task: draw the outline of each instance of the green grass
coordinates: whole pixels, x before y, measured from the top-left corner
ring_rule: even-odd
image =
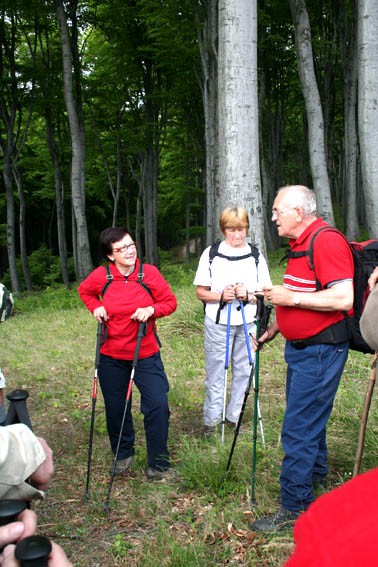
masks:
[[[45,501],[32,504],[39,514],[39,531],[61,544],[75,565],[82,567],[109,566],[178,567],[239,566],[280,567],[293,549],[292,534],[270,537],[254,534],[250,528],[250,520],[276,509],[279,496],[278,480],[282,455],[280,444],[280,430],[284,407],[285,365],[283,359],[283,340],[279,338],[264,347],[260,357],[260,400],[266,443],[265,450],[258,437],[256,468],[256,506],[251,506],[252,435],[251,431],[253,396],[252,390],[245,414],[246,432],[239,436],[229,473],[225,471],[233,436],[227,429],[224,447],[218,438],[205,440],[201,437],[204,390],[203,311],[192,285],[193,267],[173,266],[162,270],[177,294],[179,308],[173,315],[159,321],[159,335],[163,344],[162,355],[170,383],[171,426],[169,442],[173,464],[179,473],[179,480],[172,483],[148,483],[145,478],[146,451],[142,419],[139,410],[139,395],[135,387],[133,403],[137,439],[135,464],[129,476],[115,479],[111,496],[111,512],[106,514],[104,507],[112,458],[107,437],[101,392],[97,400],[90,494],[90,500],[84,500],[96,334],[96,322],[82,305],[75,290],[67,291],[60,287],[16,300],[16,315],[0,326],[1,364],[7,379],[7,391],[22,387],[29,391],[28,408],[35,433],[45,438],[54,450],[55,475]],[[361,414],[372,357],[350,353],[329,426],[329,456],[331,485],[336,486],[351,477],[357,444]],[[377,411],[374,401],[370,411],[362,468],[366,470],[375,466],[378,440]],[[281,251],[271,258],[272,278],[276,284],[282,280]]]

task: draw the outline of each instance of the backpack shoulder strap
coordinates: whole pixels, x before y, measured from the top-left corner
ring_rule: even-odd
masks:
[[[220,240],[219,240],[215,242],[210,246],[209,255],[209,261],[210,267],[214,257],[218,255],[218,251],[220,243]]]
[[[141,259],[139,262],[139,271],[137,275],[137,283],[139,283],[151,297],[154,301],[154,298],[152,292],[148,286],[143,281],[144,275],[143,266],[143,262]],[[153,321],[152,324],[152,329],[156,340],[159,347],[160,349],[162,346],[162,344],[158,335],[155,321]]]
[[[251,254],[255,261],[256,266],[256,270],[258,267],[260,253],[258,247],[250,243],[248,243],[251,249]]]
[[[285,254],[280,261],[280,263],[286,260],[294,258],[299,258],[307,256],[309,257],[308,261],[310,269],[314,272],[315,276],[316,283],[316,287],[318,291],[322,289],[321,285],[319,281],[316,276],[316,272],[314,262],[314,246],[316,238],[320,232],[329,231],[335,232],[339,234],[348,242],[344,235],[337,229],[331,226],[322,226],[312,234],[309,247],[305,250],[299,251],[292,251],[291,249],[287,249]]]
[[[107,280],[102,290],[101,295],[103,297],[107,289],[111,283],[113,279],[113,276],[110,270],[110,266],[108,263],[105,267],[106,275],[106,280]]]
[[[141,260],[138,274],[137,275],[137,283],[139,283],[150,295],[153,299],[153,295],[151,291],[147,285],[143,282],[144,275],[143,268],[143,263]],[[113,276],[111,272],[109,264],[105,266],[106,274],[106,280],[107,280],[102,290],[101,294],[103,297],[108,287],[111,283],[113,280]]]
[[[330,226],[324,226],[315,231],[311,238],[309,247],[305,250],[299,251],[293,251],[289,248],[286,250],[285,255],[281,258],[280,263],[289,259],[295,258],[299,258],[309,256],[309,265],[312,270],[314,270],[313,253],[314,247],[314,243],[317,236],[320,232],[327,231],[333,231],[338,233],[344,236],[339,230]]]
[[[348,242],[344,235],[337,229],[333,227],[329,226],[326,226],[319,228],[312,236],[310,243],[309,250],[309,259],[310,267],[314,272],[315,270],[313,256],[314,247],[314,243],[317,236],[320,232],[329,231],[335,232],[339,234],[343,237],[346,242]]]
[[[211,245],[209,252],[209,260],[210,266],[215,256],[218,256],[229,261],[237,261],[245,259],[251,257],[253,257],[257,266],[259,259],[259,252],[258,248],[250,243],[248,243],[251,249],[250,253],[240,256],[231,256],[225,255],[219,252],[220,240]]]
[[[139,262],[139,271],[137,275],[137,283],[139,283],[149,294],[154,300],[153,295],[149,287],[143,281],[144,278],[143,263],[141,259]]]

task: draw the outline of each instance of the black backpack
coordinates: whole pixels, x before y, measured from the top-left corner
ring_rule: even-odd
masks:
[[[139,271],[137,275],[137,278],[136,282],[138,283],[148,292],[152,299],[154,299],[151,291],[147,285],[143,281],[144,276],[143,267],[143,263],[140,259]],[[113,280],[113,276],[110,270],[110,266],[106,264],[105,268],[106,272],[106,277],[107,281],[104,286],[102,290],[101,295],[103,297],[108,287]],[[163,347],[157,333],[156,326],[155,322],[153,322],[153,332],[159,348]]]
[[[213,261],[216,256],[226,259],[230,261],[237,261],[252,257],[254,258],[256,266],[256,271],[258,270],[259,256],[259,252],[258,248],[250,243],[248,243],[251,249],[250,253],[240,256],[228,256],[223,254],[219,252],[219,248],[221,241],[215,241],[211,246],[209,252],[209,269],[211,273],[211,265]]]
[[[218,256],[229,261],[237,261],[252,257],[254,258],[256,266],[257,277],[258,279],[258,269],[259,257],[260,253],[258,249],[255,245],[248,243],[251,249],[249,253],[241,256],[228,256],[223,254],[219,252],[219,248],[221,241],[215,241],[211,246],[209,252],[209,270],[211,275],[211,266],[213,261],[216,256]],[[225,304],[221,300],[218,310],[216,318],[216,322],[218,325],[220,318],[220,313],[223,308]],[[207,303],[203,302],[204,313],[205,312],[206,304]]]
[[[361,334],[359,322],[363,312],[367,298],[370,292],[368,285],[368,280],[375,267],[378,265],[378,240],[373,239],[362,242],[349,242],[341,232],[332,227],[325,226],[318,229],[311,238],[309,249],[302,252],[295,252],[287,251],[286,258],[296,258],[305,256],[309,256],[309,263],[310,269],[314,271],[317,290],[319,291],[323,288],[317,278],[313,258],[314,242],[318,234],[326,230],[336,232],[344,237],[350,248],[353,256],[354,266],[354,275],[353,279],[354,293],[354,300],[353,304],[354,314],[351,318],[346,312],[343,313],[347,323],[350,335],[349,342],[350,349],[365,353],[374,354],[374,352],[365,341]]]
[[[4,284],[0,283],[0,322],[3,322],[11,316],[13,312],[14,308],[14,301],[12,293],[8,290]]]

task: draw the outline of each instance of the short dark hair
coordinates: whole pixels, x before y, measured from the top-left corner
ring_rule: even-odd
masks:
[[[121,240],[127,235],[128,235],[134,240],[129,230],[124,227],[110,227],[102,231],[99,238],[100,250],[103,257],[107,259],[109,255],[112,255],[113,249],[112,244]]]

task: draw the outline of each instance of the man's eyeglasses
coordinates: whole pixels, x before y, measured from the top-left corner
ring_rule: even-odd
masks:
[[[277,216],[275,217],[279,217],[281,215],[291,211],[296,210],[297,207],[293,207],[293,208],[284,209],[280,210],[272,209],[272,217]]]
[[[136,248],[136,244],[135,242],[131,242],[131,243],[123,245],[122,247],[113,248],[112,251],[114,253],[121,253],[127,251],[132,250]]]

